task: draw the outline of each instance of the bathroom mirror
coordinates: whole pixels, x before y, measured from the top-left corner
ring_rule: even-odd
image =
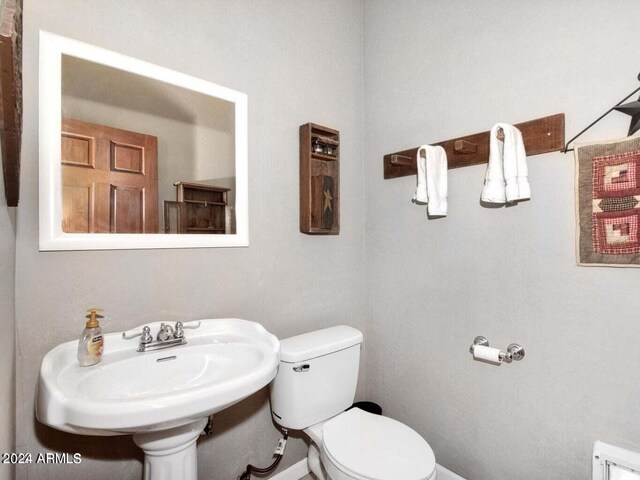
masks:
[[[225,247],[248,246],[247,98],[245,94],[181,73],[61,36],[40,31],[40,117],[40,250],[78,250]]]

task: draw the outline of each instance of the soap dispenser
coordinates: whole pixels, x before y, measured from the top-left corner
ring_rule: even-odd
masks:
[[[92,308],[88,310],[89,314],[85,317],[89,319],[86,323],[86,326],[82,333],[78,343],[77,357],[81,366],[90,366],[100,362],[103,352],[104,340],[101,328],[99,324],[99,319],[104,317],[96,313],[102,311],[102,309]]]

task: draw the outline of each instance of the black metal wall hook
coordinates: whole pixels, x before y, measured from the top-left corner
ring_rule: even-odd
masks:
[[[574,150],[573,148],[568,148],[570,144],[610,113],[619,107],[633,95],[640,91],[640,87],[638,87],[619,102],[608,110],[585,128],[567,142],[565,146],[561,151],[563,153],[567,153]],[[640,116],[640,102],[632,102],[632,104],[625,105],[626,109],[620,111],[633,115],[633,118],[631,127],[629,131],[629,135],[634,134],[634,122],[638,123]],[[637,78],[640,82],[640,73]],[[633,104],[638,104],[637,107]]]

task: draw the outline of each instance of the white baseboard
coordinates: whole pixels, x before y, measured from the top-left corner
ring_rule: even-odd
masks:
[[[269,480],[298,480],[310,473],[309,471],[306,457],[295,464],[274,476],[269,478]],[[436,466],[438,474],[438,480],[466,480],[438,464]]]
[[[285,470],[272,477],[269,477],[269,480],[298,480],[310,473],[309,472],[307,461],[306,457]]]

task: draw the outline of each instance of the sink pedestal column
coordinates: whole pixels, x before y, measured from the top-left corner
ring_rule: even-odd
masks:
[[[164,430],[133,434],[133,441],[145,452],[143,480],[197,480],[197,463],[196,442],[208,420],[204,418],[182,426]]]

